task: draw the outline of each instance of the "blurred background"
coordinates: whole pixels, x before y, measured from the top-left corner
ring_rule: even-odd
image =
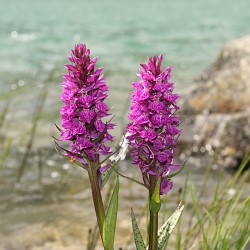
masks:
[[[68,163],[55,153],[52,135],[58,135],[53,123],[60,124],[59,110],[62,104],[60,100],[62,76],[66,71],[64,65],[67,61],[67,56],[76,43],[86,43],[91,50],[91,57],[99,55],[98,66],[103,66],[109,89],[108,103],[115,115],[116,129],[114,133],[118,142],[126,125],[130,102],[131,82],[136,81],[140,63],[145,63],[148,56],[164,54],[163,66],[173,65],[173,78],[176,88],[176,93],[180,93],[182,100],[180,101],[183,133],[176,160],[183,163],[187,159],[187,169],[174,180],[174,187],[168,198],[170,211],[183,196],[183,187],[188,174],[188,181],[200,191],[200,202],[209,206],[218,182],[218,174],[223,168],[222,181],[233,176],[235,171],[246,156],[250,137],[249,105],[250,83],[250,32],[250,4],[248,0],[209,0],[129,1],[42,0],[14,0],[6,1],[0,0],[0,192],[0,249],[8,250],[39,249],[92,249],[86,247],[89,229],[94,227],[92,205],[88,181],[84,172]],[[122,202],[117,232],[117,248],[135,249],[130,240],[131,228],[129,216],[129,210],[132,205],[139,214],[145,205],[146,191],[123,180]],[[125,175],[140,177],[128,159],[122,162],[119,167]],[[243,181],[246,197],[249,190],[249,177]],[[234,186],[226,187],[229,196],[237,193]],[[191,209],[183,217],[184,222],[193,216]],[[145,227],[145,217],[141,215],[141,225]],[[180,245],[186,242],[179,239],[180,246],[175,249],[186,249]],[[196,235],[197,243],[200,236]]]

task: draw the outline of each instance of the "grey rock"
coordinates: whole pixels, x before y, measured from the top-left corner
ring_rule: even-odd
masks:
[[[218,151],[217,163],[224,167],[231,168],[238,167],[244,156],[248,151],[250,147],[250,35],[239,39],[228,42],[221,50],[215,62],[210,66],[197,78],[192,86],[181,96],[180,107],[180,113],[182,121],[183,136],[180,138],[181,144],[188,145],[183,151],[184,153],[188,148],[193,147],[189,154],[202,153],[207,153],[211,155]]]

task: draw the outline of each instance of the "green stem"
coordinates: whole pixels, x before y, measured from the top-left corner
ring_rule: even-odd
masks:
[[[93,166],[89,166],[88,172],[91,188],[93,201],[98,224],[99,230],[103,244],[104,246],[103,236],[102,234],[104,221],[105,217],[105,212],[102,198],[100,188],[98,181],[97,172]],[[104,249],[106,249],[105,246]]]
[[[157,213],[150,210],[150,205],[149,207],[150,212],[149,225],[149,250],[157,250],[158,248],[158,211]],[[155,186],[157,179],[155,176],[150,176],[150,180],[151,188],[149,191],[149,196],[151,201],[151,198],[154,192]]]
[[[151,211],[150,210],[150,214],[149,231],[149,250],[157,250],[158,246],[158,234],[157,236],[158,230],[158,213],[154,213]]]

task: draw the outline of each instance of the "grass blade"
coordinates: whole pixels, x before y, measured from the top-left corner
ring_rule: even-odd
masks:
[[[197,201],[194,194],[192,186],[190,186],[190,189],[192,200],[195,213],[198,220],[198,223],[200,227],[203,237],[206,248],[204,249],[209,249],[208,242],[207,238],[205,233],[204,226],[202,219],[202,217],[200,211],[198,207]]]

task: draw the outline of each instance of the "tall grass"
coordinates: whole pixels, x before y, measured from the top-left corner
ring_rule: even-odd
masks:
[[[176,237],[171,239],[172,244],[167,249],[186,250],[196,249],[213,250],[228,250],[230,249],[245,250],[250,240],[250,197],[247,192],[247,188],[249,185],[250,169],[243,171],[250,160],[250,156],[249,153],[235,174],[231,176],[222,171],[218,174],[216,185],[213,194],[209,200],[204,202],[199,194],[199,190],[195,190],[193,184],[188,182],[188,174],[186,179],[183,192],[182,202],[187,205],[177,227]],[[208,178],[211,178],[211,174],[207,174],[206,183]],[[185,220],[183,219],[189,215],[190,220]],[[203,188],[208,188],[205,184]],[[175,246],[173,246],[174,240],[175,242]]]
[[[22,160],[19,166],[18,174],[17,175],[16,182],[20,182],[24,172],[27,162],[29,156],[33,145],[34,140],[38,125],[39,120],[40,120],[44,105],[46,100],[47,94],[47,88],[44,88],[39,95],[36,107],[34,113],[32,121],[32,126],[29,135],[28,143],[27,143],[24,155],[23,156]]]

